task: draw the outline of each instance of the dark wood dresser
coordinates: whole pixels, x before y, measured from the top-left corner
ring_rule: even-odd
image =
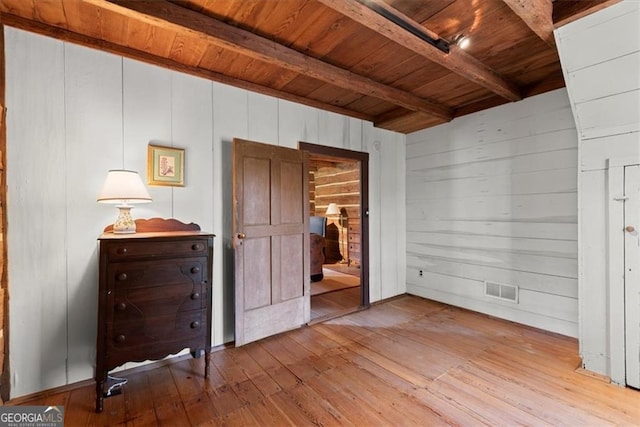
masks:
[[[149,220],[136,220],[137,234],[114,234],[107,229],[99,238],[99,300],[96,373],[96,412],[102,411],[105,384],[109,371],[127,362],[156,360],[189,348],[194,356],[205,354],[205,378],[209,373],[209,354],[211,347],[211,295],[213,243],[214,235],[201,232],[197,224],[185,224],[173,219],[166,220],[157,218]]]

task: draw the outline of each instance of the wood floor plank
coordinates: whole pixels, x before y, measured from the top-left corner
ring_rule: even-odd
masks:
[[[297,385],[301,380],[297,377],[267,351],[265,347],[259,342],[255,343],[252,343],[244,347],[247,353],[278,385],[281,389],[285,390]]]
[[[313,296],[311,298],[311,319],[313,320],[331,315],[351,309],[356,309],[360,304],[360,288],[358,287]]]
[[[449,425],[489,425],[487,421],[450,403],[448,398],[444,399],[435,395],[423,387],[417,387],[410,381],[404,379],[367,358],[354,353],[348,353],[342,356],[347,357],[349,361],[357,365],[385,383],[407,396],[407,401],[415,401],[419,405],[424,405],[428,407]]]
[[[575,372],[580,363],[577,340],[416,297],[404,296],[373,306],[369,309],[255,342],[240,348],[222,349],[211,354],[211,377],[204,380],[204,359],[179,358],[172,362],[117,373],[128,380],[121,394],[105,399],[103,413],[95,413],[95,387],[86,383],[74,389],[40,392],[31,399],[21,398],[19,404],[65,405],[65,426],[219,426],[292,426],[483,425],[541,425],[640,426],[640,392],[606,383],[600,379]]]
[[[456,404],[464,406],[466,410],[469,410],[488,420],[491,425],[536,425],[534,426],[546,425],[551,426],[551,424],[545,422],[541,419],[509,404],[509,403],[485,393],[478,392],[478,390],[447,374],[442,376],[431,384],[429,390],[436,394],[449,399],[455,399]]]
[[[216,418],[219,414],[215,412],[214,406],[209,398],[209,394],[205,393],[198,396],[193,396],[189,398],[183,399],[185,411],[187,415],[189,423],[188,425],[201,425],[205,424],[211,420]]]
[[[327,426],[333,425],[340,426],[351,424],[344,414],[343,414],[334,406],[309,386],[305,384],[301,384],[286,391],[285,394],[307,418],[313,424]]]
[[[474,364],[468,364],[463,368],[457,369],[452,375],[482,391],[504,400],[514,406],[533,414],[547,422],[553,425],[560,425],[566,422],[569,413],[575,425],[608,425],[608,421],[583,411],[575,411],[573,407],[562,402],[555,398],[521,384],[515,384],[506,376],[499,376],[485,370]]]
[[[167,400],[156,405],[155,409],[158,425],[181,427],[190,425],[186,411],[182,400]]]
[[[126,389],[122,389],[124,393],[126,421],[128,425],[151,425],[150,423],[155,422],[156,417],[153,399],[148,398],[151,396],[151,387],[146,372],[140,372],[140,373],[129,375],[127,379]]]
[[[356,389],[360,391],[357,398],[359,402],[367,402],[371,407],[375,408],[393,425],[405,424],[410,425],[427,425],[432,426],[447,425],[446,421],[440,417],[426,405],[422,405],[410,400],[400,392],[374,376],[370,375],[367,371],[354,364],[346,364],[335,370],[333,378],[357,385]]]
[[[209,395],[209,400],[210,398],[216,416],[221,418],[243,406],[244,406],[244,402],[240,398],[233,389],[231,385],[226,385],[216,389],[214,395]]]
[[[282,389],[278,385],[267,373],[251,356],[247,351],[247,346],[239,348],[236,348],[232,351],[228,352],[234,361],[243,371],[247,378],[251,380],[265,397]]]

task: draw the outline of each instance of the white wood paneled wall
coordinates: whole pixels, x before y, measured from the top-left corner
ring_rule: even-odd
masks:
[[[113,206],[97,205],[96,198],[108,169],[123,168],[138,170],[144,178],[148,143],[186,148],[185,188],[149,187],[154,202],[134,208],[135,218],[174,217],[186,222],[195,222],[217,235],[214,254],[213,313],[214,325],[212,333],[214,346],[233,340],[233,265],[231,241],[231,140],[236,137],[296,148],[298,140],[370,153],[370,293],[372,302],[405,292],[405,256],[404,135],[374,128],[370,123],[272,98],[14,29],[5,27],[7,107],[8,262],[10,305],[11,398],[91,378],[94,370],[97,311],[97,238],[104,226],[114,221],[117,212]]]
[[[577,336],[578,326],[577,244],[577,137],[566,90],[556,91],[456,119],[450,123],[407,135],[407,292],[570,336]],[[484,295],[484,280],[519,286],[519,303],[507,302]]]
[[[607,161],[619,162],[625,159],[640,159],[640,2],[627,0],[556,30],[556,37],[567,88],[579,135],[579,224],[578,233],[580,245],[579,269],[580,305],[580,350],[585,369],[610,376],[614,382],[624,383],[624,361],[612,356],[612,348],[621,345],[611,338],[620,327],[615,318],[622,315],[625,307],[609,307],[612,285],[608,278],[608,242],[609,236],[607,212]]]

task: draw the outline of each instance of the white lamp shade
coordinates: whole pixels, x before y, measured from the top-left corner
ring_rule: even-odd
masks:
[[[330,203],[325,214],[327,216],[331,216],[340,215],[340,211],[336,203]]]
[[[97,200],[98,202],[103,203],[121,204],[122,203],[147,203],[152,201],[152,200],[138,173],[134,171],[126,170],[109,170],[101,192]]]

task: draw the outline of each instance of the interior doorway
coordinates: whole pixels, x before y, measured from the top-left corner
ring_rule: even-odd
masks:
[[[321,321],[346,314],[369,306],[368,277],[368,257],[362,256],[368,253],[368,212],[367,208],[368,196],[368,154],[347,150],[304,143],[300,143],[299,148],[309,152],[309,200],[311,255],[311,322]]]

